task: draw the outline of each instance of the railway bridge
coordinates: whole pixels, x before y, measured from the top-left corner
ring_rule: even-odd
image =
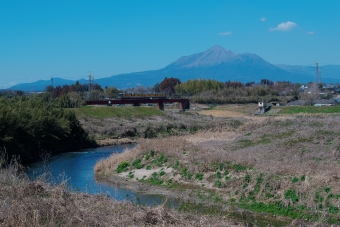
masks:
[[[189,99],[176,98],[172,99],[163,98],[159,99],[141,98],[137,98],[139,99],[123,99],[119,100],[115,99],[105,100],[100,100],[86,101],[87,105],[106,105],[111,106],[117,104],[131,104],[134,106],[140,106],[140,104],[157,103],[160,110],[164,110],[164,104],[167,103],[175,103],[175,102],[179,103],[179,109],[183,111],[187,110],[185,109],[190,109],[190,103]]]

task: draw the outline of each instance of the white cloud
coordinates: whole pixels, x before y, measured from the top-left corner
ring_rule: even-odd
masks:
[[[314,34],[314,31],[309,31],[311,32],[308,32],[305,34],[312,35]]]
[[[13,86],[17,84],[17,82],[12,82],[8,83],[8,85]]]
[[[265,17],[261,17],[260,20],[261,22],[265,22],[266,20],[266,18]]]
[[[227,32],[221,32],[217,35],[223,36],[227,36],[232,34],[233,33],[229,31]]]
[[[297,24],[293,22],[289,21],[285,22],[287,23],[284,22],[280,23],[277,27],[273,28],[268,29],[271,31],[288,31],[297,26]]]

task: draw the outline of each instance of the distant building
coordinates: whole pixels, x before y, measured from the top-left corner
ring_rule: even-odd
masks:
[[[297,100],[290,102],[286,105],[289,106],[299,106],[304,105],[305,101],[303,100]]]
[[[314,102],[314,106],[333,106],[338,104],[338,103],[335,99],[331,99],[327,100],[326,99],[322,100],[317,100]]]
[[[307,85],[305,86],[306,85],[301,85],[301,87],[299,89],[300,92],[304,92],[305,90],[309,89]]]
[[[330,100],[325,99],[317,100],[313,102],[313,105],[316,106],[330,106],[339,105],[340,103],[340,98],[338,99],[328,99]],[[300,106],[305,105],[306,101],[302,100],[298,100],[287,103],[287,106]]]
[[[258,103],[259,114],[264,114],[266,111],[266,107],[269,106],[268,103],[267,103],[262,99],[263,100]]]

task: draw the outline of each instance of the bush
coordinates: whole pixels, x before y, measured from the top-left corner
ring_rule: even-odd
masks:
[[[247,167],[237,164],[233,166],[235,170],[235,171],[239,172],[247,169],[245,168]]]
[[[200,182],[203,178],[203,174],[197,173],[195,175],[195,179],[200,180]]]
[[[219,179],[223,178],[222,177],[221,171],[220,173],[219,170],[216,174],[216,177]]]
[[[250,183],[252,179],[251,180],[251,176],[247,173],[244,178],[244,180],[248,183]]]
[[[289,199],[291,200],[293,204],[299,201],[299,197],[297,195],[295,190],[294,189],[290,189],[290,190],[285,191],[284,196],[285,199]]]
[[[138,159],[134,161],[132,165],[133,166],[138,169],[140,169],[144,167],[144,164],[142,164],[140,159]]]
[[[298,178],[294,176],[292,179],[293,184],[294,183],[296,183],[300,180]]]
[[[214,185],[219,188],[223,187],[222,186],[222,182],[218,180],[216,181],[215,181]]]
[[[186,167],[182,169],[181,177],[182,175],[182,177],[186,177],[187,175],[187,168]]]
[[[128,162],[124,161],[120,164],[119,164],[116,170],[117,173],[119,173],[127,171],[130,164]]]

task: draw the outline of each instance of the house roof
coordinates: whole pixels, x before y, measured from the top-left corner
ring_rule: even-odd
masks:
[[[326,100],[328,99],[325,99],[321,100],[317,100],[313,103],[316,104],[335,104],[338,102],[336,100],[332,99]]]
[[[291,102],[290,102],[286,105],[291,106],[299,106],[304,104],[304,100],[296,100]]]

